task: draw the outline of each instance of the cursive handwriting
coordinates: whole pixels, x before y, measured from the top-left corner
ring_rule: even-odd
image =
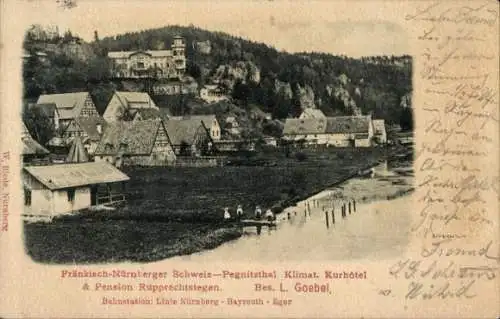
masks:
[[[405,19],[409,21],[413,20],[416,21],[425,21],[435,23],[448,23],[455,24],[478,25],[494,26],[498,18],[498,12],[487,4],[476,6],[461,6],[453,8],[447,7],[444,8],[440,2],[435,3],[422,8],[418,8],[416,13],[406,15]]]

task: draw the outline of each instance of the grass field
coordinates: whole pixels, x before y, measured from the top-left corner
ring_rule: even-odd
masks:
[[[56,220],[49,224],[37,223],[25,224],[25,239],[27,252],[35,261],[53,263],[93,263],[130,260],[135,261],[151,261],[213,248],[226,241],[238,238],[242,229],[221,223],[225,206],[234,212],[238,204],[242,204],[247,214],[252,214],[256,204],[264,209],[273,207],[277,211],[349,177],[360,169],[375,163],[382,155],[382,149],[357,150],[353,151],[305,152],[303,156],[293,156],[286,158],[281,154],[268,153],[259,156],[267,161],[275,162],[275,166],[234,166],[207,168],[137,168],[124,170],[131,177],[126,189],[128,201],[126,206],[110,212],[93,212]]]

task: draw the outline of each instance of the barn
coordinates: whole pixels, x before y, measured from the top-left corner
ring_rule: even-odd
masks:
[[[28,166],[23,168],[22,178],[24,189],[24,215],[31,216],[54,216],[69,213],[101,204],[110,204],[126,200],[120,192],[121,183],[127,181],[129,177],[109,163],[88,162],[84,163],[63,164],[40,166]]]

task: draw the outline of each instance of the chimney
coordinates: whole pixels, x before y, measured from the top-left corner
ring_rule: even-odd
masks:
[[[102,135],[102,124],[97,124],[97,131],[99,135]]]

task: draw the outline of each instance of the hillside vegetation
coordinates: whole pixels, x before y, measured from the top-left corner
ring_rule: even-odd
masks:
[[[100,39],[96,30],[94,41],[87,43],[68,33],[55,39],[39,36],[40,32],[28,32],[25,41],[25,49],[30,52],[38,50],[49,51],[48,60],[45,64],[36,63],[33,56],[26,62],[24,70],[25,98],[36,99],[41,93],[54,93],[84,90],[91,92],[98,108],[102,112],[114,89],[123,89],[123,84],[119,81],[111,79],[109,70],[110,62],[106,57],[108,51],[169,48],[174,35],[182,35],[187,41],[186,53],[188,59],[187,72],[201,85],[216,80],[231,90],[234,103],[243,110],[257,107],[279,119],[298,115],[305,107],[316,107],[328,115],[372,114],[375,118],[382,118],[391,123],[399,123],[403,110],[410,107],[412,86],[411,79],[412,61],[410,56],[395,57],[391,56],[369,57],[357,59],[314,52],[295,54],[281,52],[266,44],[254,42],[219,32],[211,32],[196,27],[169,26],[162,28],[124,34]],[[182,112],[191,113],[193,108],[181,107]],[[73,38],[79,39],[75,45]],[[200,43],[205,43],[205,48],[201,47]],[[208,42],[209,50],[205,50]]]

